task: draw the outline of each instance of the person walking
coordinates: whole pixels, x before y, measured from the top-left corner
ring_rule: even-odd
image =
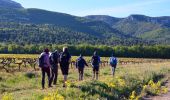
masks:
[[[117,59],[118,58],[114,57],[114,53],[113,53],[109,60],[109,61],[111,68],[112,75],[114,76],[116,67],[117,67]]]
[[[78,68],[79,76],[79,81],[83,80],[84,72],[84,67],[87,66],[88,66],[85,60],[81,54],[80,55],[76,61],[76,68]]]
[[[45,87],[45,74],[47,74],[48,78],[48,87],[51,87],[50,82],[50,69],[51,65],[50,64],[49,57],[50,53],[48,49],[47,48],[43,50],[45,51],[41,53],[39,59],[39,67],[41,68],[42,74],[42,80],[41,85],[42,83],[42,89],[46,88]]]
[[[91,59],[91,63],[93,68],[93,81],[96,77],[96,80],[98,80],[99,69],[100,65],[99,66],[100,62],[100,57],[98,56],[96,51],[95,51]]]
[[[69,49],[65,47],[64,46],[63,51],[60,55],[60,65],[62,73],[64,77],[63,87],[66,87],[66,83],[69,69],[69,65],[71,61],[71,56],[68,50]]]
[[[59,59],[59,55],[57,50],[55,50],[52,54],[51,52],[50,58],[51,70],[52,74],[51,78],[50,82],[51,80],[50,85],[53,83],[53,85],[56,85],[58,76],[58,67]]]

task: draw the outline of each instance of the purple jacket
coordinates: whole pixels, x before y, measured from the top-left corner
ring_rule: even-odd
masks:
[[[40,54],[40,56],[44,56],[44,63],[45,63],[43,67],[51,67],[50,60],[49,61],[50,53],[46,53],[44,52]]]

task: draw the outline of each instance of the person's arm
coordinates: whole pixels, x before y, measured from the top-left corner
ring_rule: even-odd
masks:
[[[84,60],[84,64],[87,66],[88,66],[87,61],[86,63],[85,59],[82,60]]]
[[[93,56],[90,61],[91,66],[93,67],[92,61],[93,63]]]
[[[99,63],[101,63],[100,56],[98,56],[99,58]]]
[[[46,57],[46,61],[48,66],[51,67],[50,60],[49,61],[49,57],[50,56]]]
[[[110,62],[111,58],[110,57],[108,61],[109,65],[111,65]]]
[[[71,63],[71,55],[69,53],[69,63]]]
[[[116,66],[118,62],[118,60],[115,56],[116,62]]]
[[[91,62],[91,66],[93,61],[93,57],[92,55]]]
[[[60,60],[62,53],[59,53],[59,58],[58,56],[59,60],[58,58],[59,62],[61,62],[61,58]]]
[[[59,63],[59,60],[60,56],[57,52],[57,61],[55,62]]]
[[[39,56],[38,61],[38,65],[41,69],[42,68],[42,64],[41,66],[40,62],[41,64],[40,59],[43,55],[43,54],[42,52]]]
[[[76,68],[78,68],[78,61],[76,60],[75,64],[76,62]]]
[[[44,52],[40,54],[39,57],[39,58],[43,56],[44,54]]]

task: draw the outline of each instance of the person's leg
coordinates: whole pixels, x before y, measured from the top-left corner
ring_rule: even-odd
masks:
[[[95,67],[93,67],[93,81],[95,79],[95,75],[96,71]]]
[[[64,78],[63,87],[66,87],[67,77],[69,75],[64,75]]]
[[[96,80],[98,80],[98,70],[96,73]]]
[[[67,76],[69,75],[64,75],[64,82],[65,84],[67,80]]]
[[[112,71],[112,75],[114,76],[115,69],[112,65],[111,69]]]
[[[83,80],[84,72],[84,68],[82,68],[81,79],[82,80]]]
[[[114,67],[114,74],[115,76],[116,65]]]
[[[65,78],[64,74],[65,76],[65,71],[64,64],[62,63],[60,63],[60,66],[63,77],[63,87],[65,87],[64,76]]]
[[[48,77],[48,87],[52,87],[51,84],[51,74],[50,76],[51,72],[50,74],[50,68],[48,68],[50,67],[46,68],[46,72]]]
[[[54,79],[54,68],[51,68],[51,75],[52,75],[50,79],[50,86],[51,86]]]
[[[82,76],[83,70],[82,68],[78,69],[80,70],[79,75],[79,80],[81,81],[82,80]]]
[[[66,64],[65,69],[64,81],[64,85],[67,81],[68,74],[69,68],[69,64]]]
[[[56,85],[58,76],[58,66],[56,65],[53,72],[54,72],[54,79],[53,84]]]
[[[41,85],[42,83],[42,89],[46,88],[45,87],[45,73],[44,68],[41,68],[42,74],[42,80]]]
[[[81,79],[81,72],[80,68],[78,68],[79,78],[79,82]]]
[[[96,69],[96,80],[98,80],[99,70],[99,66],[97,66]]]
[[[63,87],[67,86],[66,85],[67,78],[68,74],[68,65],[64,64],[62,67],[62,71],[64,78]]]

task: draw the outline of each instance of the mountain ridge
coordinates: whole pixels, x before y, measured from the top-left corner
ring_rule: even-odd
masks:
[[[12,9],[13,8],[18,8],[16,9],[20,8],[23,8],[22,5],[14,1],[10,0],[0,0],[0,8],[8,8]]]
[[[170,32],[169,27],[170,29],[170,18],[169,16],[157,17],[151,17],[144,15],[134,14],[124,18],[118,18],[106,15],[91,15],[83,17],[80,17],[68,14],[51,11],[41,9],[33,8],[29,8],[25,9],[19,4],[18,8],[14,6],[12,7],[14,8],[5,7],[1,7],[0,10],[0,22],[5,24],[7,26],[5,32],[3,26],[5,25],[1,24],[0,31],[0,35],[1,37],[14,35],[17,37],[19,37],[23,38],[23,42],[25,38],[30,38],[31,37],[24,37],[23,30],[27,25],[33,29],[34,30],[27,30],[26,34],[32,34],[31,38],[34,39],[35,40],[37,33],[38,33],[41,38],[42,37],[47,36],[47,33],[53,37],[49,39],[50,43],[53,43],[53,39],[58,43],[57,39],[60,40],[64,39],[65,43],[71,43],[76,44],[76,40],[78,40],[77,43],[88,43],[97,42],[97,44],[117,45],[124,44],[130,45],[137,44],[142,44],[140,43],[147,44],[159,43],[164,44],[166,40],[166,44],[170,44],[170,40],[166,39],[170,38],[169,34]],[[13,42],[19,43],[16,39],[12,38],[0,38],[1,43],[2,42],[9,42],[13,40],[15,41]],[[17,24],[15,25],[21,24],[20,27],[13,27],[16,32],[9,31],[6,30],[12,30],[11,29],[11,24],[13,23]],[[18,4],[10,0],[6,0],[12,2],[8,2],[10,6],[13,4],[15,5]],[[45,33],[43,30],[42,34],[36,30],[40,30],[43,28],[47,30]],[[37,41],[33,43],[39,43],[43,42],[44,43],[43,39],[39,39],[42,41]],[[63,35],[62,32],[64,32],[66,38],[63,38],[64,36],[61,36],[62,38],[58,38],[61,37],[58,35]],[[82,40],[83,36],[87,39],[86,40]],[[55,34],[59,37],[55,37],[55,35],[51,35],[52,34],[50,33]],[[75,34],[79,34],[79,37],[75,36]],[[28,39],[27,39],[28,43],[32,43]],[[69,32],[70,29],[70,34],[65,32]],[[23,28],[19,28],[23,26],[25,26]],[[64,31],[60,31],[61,28]],[[4,1],[5,0],[0,0],[0,1]],[[2,4],[0,3],[0,7]],[[159,37],[161,36],[161,40]],[[59,41],[62,43],[64,42]],[[75,41],[73,42],[70,41]]]

